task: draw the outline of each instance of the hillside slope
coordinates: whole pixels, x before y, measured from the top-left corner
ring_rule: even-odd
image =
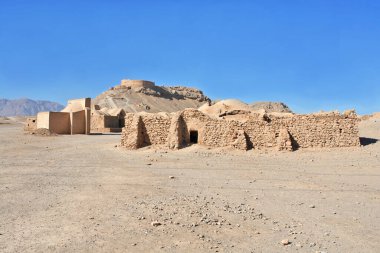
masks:
[[[257,102],[250,104],[250,108],[251,106],[252,110],[265,110],[265,112],[269,113],[273,112],[288,113],[292,113],[291,109],[285,104],[281,102]]]
[[[121,108],[128,112],[140,112],[142,111],[154,113],[159,112],[173,112],[185,109],[186,108],[197,108],[202,105],[211,102],[209,98],[203,95],[203,92],[197,89],[180,86],[156,86],[154,83],[146,81],[126,80],[122,80],[121,84],[111,88],[93,99],[93,104],[98,105],[101,109],[106,108],[108,109]]]

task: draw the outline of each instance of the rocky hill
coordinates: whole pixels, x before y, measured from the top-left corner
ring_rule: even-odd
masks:
[[[11,100],[5,99],[0,99],[0,116],[26,116],[35,115],[41,111],[61,111],[64,107],[60,104],[53,102],[47,101],[33,100],[26,98]]]
[[[206,103],[210,103],[210,99],[203,94],[203,92],[197,89],[180,86],[156,86],[153,82],[138,80],[122,80],[120,84],[115,86],[96,97],[93,101],[93,104],[99,106],[99,109],[110,109],[121,108],[128,112],[140,112],[142,111],[155,113],[158,112],[173,112],[188,108],[197,108]]]
[[[252,109],[253,110],[263,110],[268,113],[275,112],[288,113],[292,113],[291,109],[285,104],[281,102],[256,102],[249,105]]]

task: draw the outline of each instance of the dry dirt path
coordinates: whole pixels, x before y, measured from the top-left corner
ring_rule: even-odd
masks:
[[[128,151],[114,147],[119,141],[120,135],[106,135],[41,137],[23,134],[21,124],[0,124],[0,252],[319,252],[380,252],[380,141],[360,148],[297,151],[290,153],[237,152],[213,151],[194,146],[175,152],[148,149],[136,151]],[[367,137],[367,144],[380,138],[380,123],[373,120],[361,124],[361,135]],[[291,243],[285,247],[280,243],[285,238]]]

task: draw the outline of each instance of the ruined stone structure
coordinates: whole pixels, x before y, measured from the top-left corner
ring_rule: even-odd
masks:
[[[103,133],[106,132],[120,132],[124,126],[124,117],[126,112],[133,113],[144,111],[148,111],[153,113],[164,112],[174,112],[182,110],[186,108],[197,108],[201,105],[210,103],[210,99],[203,95],[202,91],[197,89],[180,86],[156,86],[154,82],[143,80],[135,80],[123,79],[119,84],[112,87],[110,89],[96,97],[93,101],[93,105],[91,109],[91,131]]]
[[[37,118],[35,117],[28,117],[25,122],[24,126],[24,130],[27,131],[33,131],[37,129]]]
[[[155,87],[155,83],[150,81],[142,80],[134,80],[124,79],[122,80],[121,81],[120,86],[127,87],[132,88],[130,89],[145,88],[153,88]]]
[[[153,113],[164,112],[174,112],[182,110],[186,108],[197,108],[206,103],[210,103],[211,101],[203,92],[195,88],[191,88],[182,86],[157,86],[153,81],[139,80],[133,80],[123,79],[119,84],[112,87],[98,96],[92,102],[99,107],[99,110],[108,109],[122,109],[126,112],[135,113],[144,111]]]
[[[195,109],[186,109],[175,113],[159,113],[155,114],[147,113],[128,113],[125,117],[125,126],[122,133],[121,145],[132,150],[151,145],[156,146],[165,146],[171,149],[183,148],[192,143],[196,143],[211,147],[230,147],[241,150],[258,149],[294,150],[300,148],[347,147],[360,145],[358,134],[358,119],[356,114],[352,111],[341,114],[336,112],[301,115],[291,114],[269,114],[253,112],[242,112],[224,113],[217,117],[213,117]]]
[[[91,132],[105,133],[110,132],[120,132],[122,131],[122,127],[124,127],[124,119],[125,113],[124,109],[120,108],[111,109],[105,108],[100,109],[98,105],[94,105],[91,109]]]
[[[62,111],[58,112],[39,112],[37,115],[37,119],[36,128],[39,129],[43,128],[48,129],[53,133],[62,134],[90,134],[90,114],[91,98],[84,98],[82,99],[68,100],[68,105]]]

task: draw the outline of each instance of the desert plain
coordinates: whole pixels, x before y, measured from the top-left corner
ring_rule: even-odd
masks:
[[[131,151],[120,147],[120,134],[108,134],[45,136],[33,135],[23,132],[23,125],[19,120],[10,118],[0,120],[0,252],[329,252],[380,252],[380,140],[380,119],[372,118],[360,122],[360,134],[362,146],[349,148],[315,149],[306,149],[289,152],[241,151],[221,149],[211,149],[197,145],[175,151],[153,148],[147,148]]]

